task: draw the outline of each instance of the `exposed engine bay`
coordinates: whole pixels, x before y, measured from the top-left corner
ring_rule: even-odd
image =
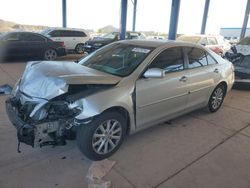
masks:
[[[76,126],[80,125],[74,123],[74,118],[83,111],[83,102],[80,100],[90,95],[114,86],[115,83],[107,81],[105,83],[105,78],[103,75],[99,75],[98,79],[103,78],[103,83],[99,84],[99,81],[94,80],[96,77],[91,77],[92,72],[85,70],[86,68],[81,72],[76,68],[77,64],[73,64],[75,70],[79,72],[74,73],[71,67],[72,63],[64,64],[60,62],[47,64],[45,63],[33,62],[28,64],[22,77],[18,82],[12,91],[12,95],[6,102],[6,111],[10,120],[17,129],[17,135],[19,143],[22,142],[34,147],[41,147],[47,145],[66,145],[66,139],[74,139]],[[62,70],[59,76],[58,71],[61,67],[69,72],[72,71],[70,75],[66,75]],[[58,66],[58,69],[54,69],[54,73],[50,68],[52,66]],[[88,77],[85,82],[82,79],[86,74]]]
[[[10,117],[17,116],[12,122],[18,129],[18,138],[19,142],[22,142],[32,146],[33,147],[41,147],[47,145],[66,145],[66,139],[73,139],[75,134],[75,130],[74,117],[78,115],[82,110],[81,104],[77,100],[93,93],[101,90],[111,86],[105,85],[71,85],[68,92],[57,97],[51,100],[37,99],[34,100],[32,97],[28,96],[20,91],[13,97],[8,99],[6,102],[7,106],[7,111]]]

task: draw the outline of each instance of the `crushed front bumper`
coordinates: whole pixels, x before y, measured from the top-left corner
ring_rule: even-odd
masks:
[[[34,129],[34,125],[31,125],[27,124],[17,115],[15,107],[15,98],[10,98],[6,100],[6,112],[11,122],[15,127],[17,130],[17,137],[19,142],[22,142],[33,147],[34,147],[35,133]]]

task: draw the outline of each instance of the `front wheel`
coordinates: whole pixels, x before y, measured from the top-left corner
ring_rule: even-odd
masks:
[[[123,141],[125,135],[126,129],[126,121],[124,117],[120,113],[114,112],[106,112],[95,118],[90,124],[86,125],[82,125],[77,131],[77,143],[80,150],[85,156],[92,160],[101,160],[106,158],[110,156],[118,150]]]
[[[214,90],[210,97],[208,104],[208,110],[213,113],[214,112],[216,112],[221,106],[224,100],[224,99],[226,92],[226,87],[222,84],[221,84],[217,86]]]
[[[57,58],[57,54],[56,50],[52,49],[47,49],[44,53],[44,59],[47,60],[55,60]]]

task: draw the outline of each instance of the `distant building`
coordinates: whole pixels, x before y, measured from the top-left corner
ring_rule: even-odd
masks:
[[[224,36],[224,38],[233,39],[237,39],[235,38],[239,39],[240,38],[241,28],[234,27],[230,27],[228,28],[221,28],[220,31],[220,35]],[[246,36],[250,35],[250,28],[247,28],[246,31],[245,36]]]

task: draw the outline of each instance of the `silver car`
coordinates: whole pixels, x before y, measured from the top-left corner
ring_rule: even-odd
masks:
[[[231,88],[234,81],[234,73],[232,64],[218,56],[213,52],[199,45],[169,41],[148,41],[132,40],[113,43],[102,48],[82,59],[79,63],[46,61],[42,62],[30,62],[12,92],[12,96],[6,101],[6,110],[11,121],[17,129],[19,141],[35,147],[41,147],[47,145],[65,145],[67,139],[75,138],[82,153],[92,160],[100,160],[111,156],[120,146],[125,136],[136,132],[151,126],[171,119],[194,110],[207,107],[210,112],[216,112],[220,107],[226,94]]]

